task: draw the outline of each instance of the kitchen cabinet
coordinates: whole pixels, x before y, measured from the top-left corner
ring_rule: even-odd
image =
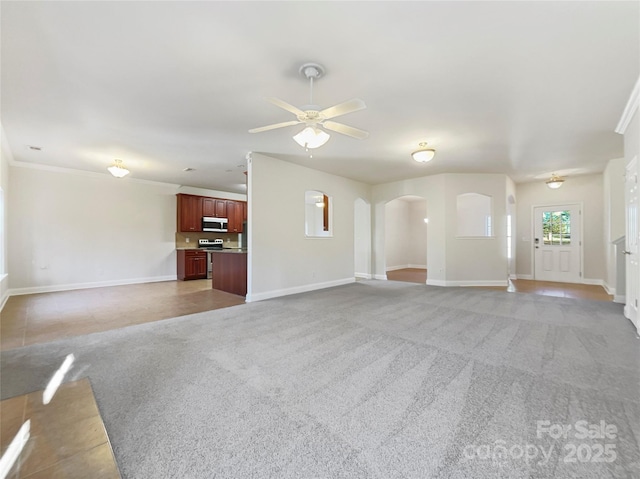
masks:
[[[179,232],[202,232],[203,201],[203,197],[194,195],[182,194],[177,194],[177,223]]]
[[[203,250],[177,250],[177,276],[178,280],[207,279],[207,252]]]
[[[247,254],[236,252],[212,252],[212,285],[213,289],[225,291],[237,295],[246,296],[247,288]]]
[[[227,200],[227,204],[228,224],[228,233],[239,233],[243,232],[243,207],[242,202],[238,201],[231,200]]]
[[[202,212],[203,216],[210,217],[227,218],[227,200],[207,197],[203,197],[203,208]]]

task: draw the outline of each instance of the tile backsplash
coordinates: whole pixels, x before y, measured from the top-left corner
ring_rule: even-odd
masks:
[[[175,240],[176,248],[198,248],[198,239],[224,239],[224,247],[236,247],[240,246],[238,240],[238,233],[215,233],[211,232],[191,233],[176,233]]]

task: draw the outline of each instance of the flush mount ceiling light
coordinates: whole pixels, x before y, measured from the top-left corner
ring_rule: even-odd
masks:
[[[435,154],[435,150],[427,147],[427,143],[422,141],[419,145],[419,149],[411,153],[412,158],[417,162],[424,163],[428,162],[433,159]]]
[[[560,188],[565,180],[562,178],[552,173],[551,178],[546,181],[546,185],[550,188],[552,189],[556,189]]]
[[[115,158],[114,163],[114,164],[107,168],[107,169],[113,176],[117,178],[121,178],[125,176],[130,173],[130,171],[124,167],[124,166],[121,160]]]
[[[330,135],[324,131],[312,126],[308,126],[298,133],[293,138],[299,145],[303,147],[312,149],[317,148],[323,145],[330,139]]]

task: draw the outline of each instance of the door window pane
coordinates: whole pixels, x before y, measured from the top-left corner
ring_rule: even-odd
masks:
[[[542,213],[543,236],[543,244],[554,246],[567,245],[571,244],[571,216],[570,211],[546,211]]]

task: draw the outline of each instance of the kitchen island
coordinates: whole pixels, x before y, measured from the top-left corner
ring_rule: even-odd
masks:
[[[246,249],[224,249],[217,251],[211,251],[212,259],[212,288],[228,292],[237,295],[246,296],[247,290],[247,254]]]

